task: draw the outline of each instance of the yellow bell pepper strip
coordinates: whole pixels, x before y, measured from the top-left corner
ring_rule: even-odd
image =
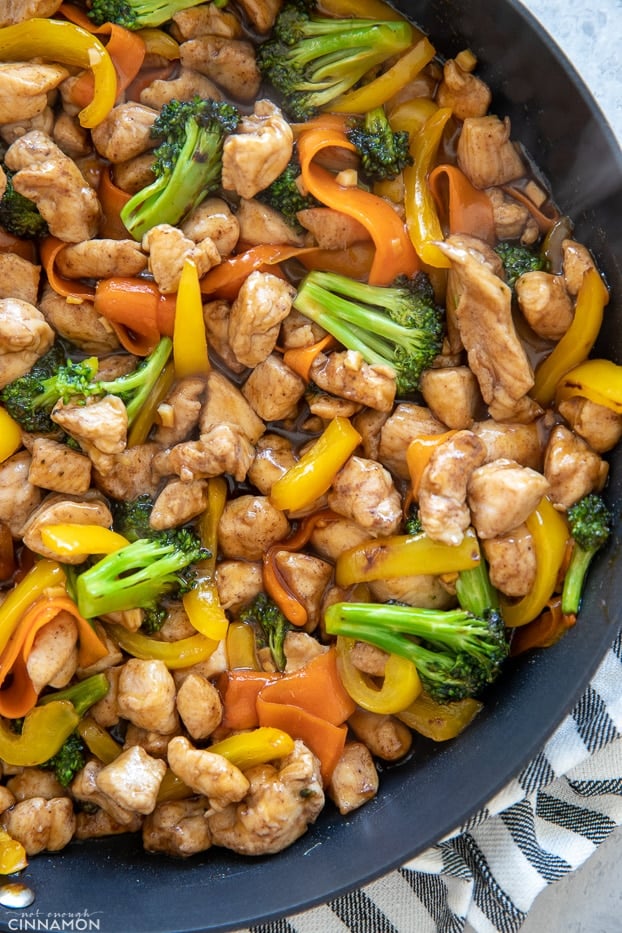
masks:
[[[102,555],[112,553],[129,543],[125,537],[105,527],[99,525],[72,523],[60,523],[44,526],[41,531],[41,539],[46,548],[54,552],[60,560],[67,557]]]
[[[22,443],[22,439],[21,430],[19,426],[9,414],[4,407],[0,406],[0,462],[3,462],[19,449]]]
[[[419,265],[416,254],[402,220],[388,202],[371,193],[356,187],[341,186],[335,176],[315,162],[316,158],[325,148],[334,147],[355,151],[355,147],[348,139],[343,127],[339,127],[334,118],[322,124],[321,120],[311,121],[304,126],[298,138],[298,151],[301,168],[302,182],[307,190],[323,204],[358,220],[370,234],[376,248],[369,278],[371,284],[383,285],[390,284],[400,274],[411,275],[418,270]]]
[[[563,613],[561,607],[561,597],[558,595],[551,598],[539,616],[531,622],[517,629],[513,635],[510,648],[510,656],[516,656],[533,649],[550,647],[557,643],[576,622],[576,615],[571,613]]]
[[[252,731],[230,736],[208,747],[209,752],[221,755],[234,765],[243,771],[248,769],[289,755],[294,749],[294,741],[289,735],[280,729],[264,726]]]
[[[80,615],[74,602],[66,595],[47,596],[42,594],[21,617],[0,656],[0,684],[3,688],[0,692],[0,715],[10,718],[18,718],[26,714],[36,703],[38,694],[33,685],[27,669],[27,661],[34,644],[37,633],[46,625],[54,620],[59,613],[69,613],[77,623],[79,643],[79,662],[81,667],[87,667],[106,656],[107,650],[89,623]],[[5,684],[10,674],[10,684]]]
[[[183,605],[190,621],[196,630],[207,637],[219,641],[227,636],[229,624],[226,614],[220,602],[215,576],[218,541],[217,528],[225,506],[228,492],[227,484],[223,477],[213,477],[208,482],[208,507],[199,520],[198,531],[202,544],[209,552],[211,556],[195,565],[198,577],[195,587],[182,596]]]
[[[392,66],[385,72],[376,78],[358,88],[343,95],[330,104],[330,111],[341,113],[365,113],[377,107],[381,106],[414,79],[419,73],[434,57],[436,53],[434,48],[427,38],[423,37]]]
[[[5,723],[0,721],[0,759],[13,766],[34,767],[47,761],[55,755],[79,723],[80,717],[71,703],[65,700],[59,700],[32,709],[25,717],[21,734],[14,733]]]
[[[146,54],[155,55],[168,61],[174,61],[180,58],[180,54],[179,45],[172,36],[162,29],[153,27],[147,27],[140,30],[136,33],[144,42]]]
[[[546,407],[553,401],[558,384],[563,377],[587,358],[599,333],[603,321],[604,309],[609,300],[609,293],[599,273],[594,267],[585,272],[577,298],[574,316],[571,325],[550,354],[536,369],[534,386],[530,394],[542,407]]]
[[[337,416],[333,419],[318,439],[285,474],[273,484],[270,494],[270,500],[275,507],[282,510],[300,511],[310,505],[328,491],[336,475],[361,442],[361,436],[347,418]]]
[[[195,793],[191,790],[169,767],[164,775],[159,787],[157,797],[157,803],[186,799]]]
[[[94,301],[96,312],[108,320],[124,348],[135,355],[146,356],[155,348],[161,336],[173,337],[176,299],[175,295],[163,295],[154,283],[137,277],[113,277],[99,281],[95,290]]]
[[[173,642],[165,642],[146,636],[139,632],[130,632],[122,626],[117,624],[109,624],[105,627],[113,639],[126,653],[143,660],[162,660],[169,669],[183,669],[206,660],[211,656],[218,645],[217,641],[207,638],[199,633],[195,635]]]
[[[575,367],[565,374],[558,384],[556,395],[556,403],[558,407],[561,402],[576,396],[585,398],[597,404],[604,406],[618,414],[622,414],[622,367],[610,360],[598,359],[589,359]]]
[[[442,544],[429,538],[424,534],[391,536],[386,538],[370,540],[354,547],[340,555],[337,560],[335,571],[337,585],[345,587],[358,583],[423,574],[441,575],[475,568],[479,564],[480,554],[476,536],[472,529],[468,529],[461,544],[455,546]]]
[[[79,26],[66,21],[33,17],[22,22],[0,29],[0,60],[5,61],[29,60],[39,58],[91,70],[94,84],[93,100],[79,112],[79,123],[86,128],[93,128],[103,121],[114,105],[117,94],[117,79],[112,59],[98,38]]]
[[[485,192],[474,187],[461,170],[456,165],[442,164],[435,167],[430,173],[428,182],[439,211],[446,220],[449,234],[466,234],[474,236],[493,246],[496,242],[496,232],[492,202]]]
[[[0,829],[0,875],[6,875],[15,873],[27,867],[28,863],[26,852],[23,845],[19,842],[11,837],[4,829]]]
[[[184,263],[177,294],[173,334],[173,353],[176,376],[180,379],[190,376],[206,376],[210,369],[199,281],[196,265],[192,260],[186,259]]]
[[[153,425],[157,420],[157,413],[159,405],[168,395],[175,381],[175,372],[173,359],[169,359],[156,380],[148,398],[140,409],[128,431],[127,446],[132,447],[145,442]]]
[[[123,751],[123,747],[113,739],[111,735],[90,716],[85,716],[78,724],[76,728],[80,736],[91,753],[100,761],[105,765],[109,764],[117,758]]]
[[[441,251],[435,243],[444,239],[428,177],[433,167],[444,129],[452,114],[451,108],[439,108],[412,137],[409,149],[414,163],[403,170],[405,190],[405,210],[408,230],[417,254],[424,263],[435,268],[450,268],[450,261]]]
[[[229,625],[226,635],[226,651],[228,666],[231,670],[261,670],[261,665],[257,656],[255,631],[251,625],[242,621],[233,621]]]
[[[317,6],[318,12],[323,15],[346,19],[351,18],[367,18],[376,20],[401,21],[405,18],[396,10],[383,0],[319,0]]]
[[[423,691],[407,709],[397,713],[397,717],[411,729],[436,742],[445,741],[456,737],[466,728],[483,707],[483,703],[473,698],[468,697],[461,700],[441,703],[434,700]]]
[[[418,501],[420,483],[423,473],[429,462],[434,452],[455,434],[455,429],[437,434],[420,435],[413,439],[407,447],[406,456],[407,465],[411,481],[413,500]]]
[[[397,104],[388,114],[389,122],[394,132],[407,131],[412,137],[424,125],[427,120],[438,108],[435,102],[428,98],[414,98]]]
[[[548,499],[543,498],[538,506],[526,521],[527,529],[531,535],[536,558],[536,579],[530,592],[516,603],[502,597],[501,608],[504,621],[507,627],[514,628],[527,624],[537,618],[543,610],[554,593],[565,558],[568,539],[570,534],[567,523],[561,513],[556,510]]]
[[[0,606],[0,656],[1,656],[22,617],[32,604],[48,590],[52,589],[57,591],[62,587],[64,592],[66,577],[63,568],[57,562],[46,560],[39,560],[8,594]]]
[[[355,643],[354,639],[338,636],[336,644],[337,660],[337,668],[343,684],[348,693],[357,705],[371,712],[388,715],[397,713],[409,707],[422,690],[421,683],[415,665],[407,659],[395,654],[390,654],[386,663],[382,685],[379,687],[372,679],[353,664],[351,658],[351,652]]]

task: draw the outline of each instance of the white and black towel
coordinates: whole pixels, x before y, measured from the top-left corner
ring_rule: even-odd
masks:
[[[502,791],[460,829],[396,871],[364,887],[294,917],[253,927],[251,933],[458,933],[464,930],[467,921],[479,933],[517,933],[537,895],[546,887],[579,867],[622,821],[622,635],[618,636],[576,707],[550,739],[540,754]]]

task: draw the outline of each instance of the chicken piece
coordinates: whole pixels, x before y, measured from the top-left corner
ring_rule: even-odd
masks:
[[[486,449],[486,462],[501,459],[508,459],[516,461],[523,466],[538,470],[542,468],[544,449],[538,426],[534,421],[528,424],[512,423],[499,423],[492,419],[473,423],[471,430],[484,442]]]
[[[158,636],[160,640],[171,642],[194,635],[196,630],[190,621],[183,605],[183,601],[174,601],[167,598],[166,611],[166,617],[162,626],[159,631]]]
[[[210,657],[205,661],[195,664],[188,668],[177,670],[174,673],[174,680],[179,687],[190,673],[198,673],[208,679],[216,677],[224,672],[228,669],[228,662],[225,639],[219,642],[217,647]]]
[[[223,704],[217,688],[208,680],[197,673],[192,673],[184,681],[177,691],[177,710],[186,729],[194,740],[200,740],[208,738],[221,723],[223,712]]]
[[[152,475],[151,469],[154,456],[160,450],[159,445],[151,443],[133,445],[114,455],[101,454],[94,448],[89,451],[92,463],[94,484],[100,491],[114,499],[131,500],[144,493],[154,497],[160,488],[160,478]]]
[[[175,683],[165,664],[159,660],[145,660],[130,658],[121,671],[118,687],[118,707],[120,715],[141,728],[167,734],[175,732],[179,724],[175,703],[176,697]]]
[[[426,534],[434,540],[451,545],[461,544],[464,533],[471,523],[471,518],[467,504],[467,488],[473,471],[485,461],[485,447],[482,441],[470,431],[459,431],[435,449],[421,477],[419,488],[419,505],[421,521]]]
[[[284,244],[303,247],[305,240],[304,236],[297,232],[284,218],[280,212],[256,199],[244,200],[240,201],[236,216],[239,224],[240,240],[251,246],[266,244]]]
[[[118,724],[120,720],[117,700],[118,696],[118,683],[122,668],[122,665],[109,666],[105,671],[106,678],[109,686],[108,691],[105,696],[91,707],[88,714],[101,726],[106,729]]]
[[[224,140],[222,160],[222,185],[225,190],[233,191],[241,198],[250,199],[270,185],[284,170],[292,157],[293,145],[293,133],[291,127],[278,107],[269,100],[262,99],[255,102],[253,113],[244,115],[238,125],[236,132],[229,135]]]
[[[153,153],[149,152],[129,160],[115,164],[110,168],[114,184],[129,195],[135,194],[152,183],[156,178],[153,170],[154,162]]]
[[[301,226],[307,230],[312,235],[316,245],[323,249],[332,249],[336,250],[347,249],[355,244],[370,239],[369,231],[356,219],[332,208],[314,207],[299,211],[296,216]]]
[[[249,782],[242,771],[221,755],[206,750],[196,749],[185,737],[177,736],[170,740],[168,747],[168,761],[173,772],[196,793],[207,797],[212,810],[218,811],[244,798],[249,788]]]
[[[39,286],[41,267],[34,264],[14,253],[2,252],[0,256],[0,299],[17,299],[35,307],[38,301]]]
[[[231,373],[242,373],[247,368],[236,359],[229,342],[229,335],[230,303],[224,299],[211,301],[204,304],[203,309],[203,314],[208,344],[211,352],[215,352],[221,359]]]
[[[332,576],[333,569],[331,565],[318,557],[301,552],[283,551],[276,552],[274,559],[278,574],[283,580],[286,587],[304,607],[307,613],[306,631],[314,631],[320,620],[323,594]]]
[[[33,767],[25,767],[19,773],[8,780],[6,786],[13,798],[12,802],[24,800],[36,797],[48,800],[68,796],[68,792],[58,780],[53,770]],[[2,810],[7,808],[2,806]]]
[[[254,271],[244,281],[232,305],[229,323],[229,343],[237,359],[246,366],[253,367],[267,358],[273,350],[278,338],[280,323],[289,314],[296,291],[292,285],[271,273]]]
[[[284,539],[289,534],[290,525],[283,512],[275,508],[266,496],[243,495],[231,500],[227,501],[218,525],[218,540],[220,552],[224,557],[249,561],[261,560],[265,551],[272,545]]]
[[[389,471],[376,461],[356,456],[351,456],[335,478],[328,496],[328,506],[338,514],[355,521],[372,536],[384,536],[396,533],[402,521],[402,505],[400,495],[396,489]]]
[[[47,496],[39,506],[31,513],[22,530],[23,543],[35,553],[54,561],[59,557],[55,551],[47,549],[41,538],[41,532],[46,526],[61,523],[96,525],[106,528],[112,527],[112,515],[106,502],[96,493],[89,493],[82,497],[65,494],[54,493]],[[63,561],[67,563],[82,563],[88,555],[84,554],[64,555]]]
[[[0,299],[0,389],[29,372],[35,362],[49,350],[54,340],[54,332],[47,323],[42,313],[33,305],[28,302],[13,297]]]
[[[90,487],[91,473],[91,464],[88,457],[51,438],[40,436],[34,438],[32,446],[32,456],[28,477],[30,483],[48,490],[64,493],[84,494]]]
[[[571,240],[564,240],[562,244],[563,266],[563,273],[566,287],[570,295],[574,297],[577,295],[583,282],[585,272],[596,267],[592,255],[587,248],[578,242]]]
[[[509,117],[502,120],[497,115],[486,115],[465,118],[457,145],[457,160],[460,168],[475,187],[484,189],[494,186],[500,186],[521,177],[525,174],[525,167],[517,149],[510,139],[511,128]]]
[[[488,563],[490,580],[493,586],[508,597],[522,598],[532,591],[536,579],[537,561],[532,537],[525,524],[521,524],[505,536],[487,539],[482,542],[484,554]]]
[[[378,451],[379,459],[383,465],[399,478],[408,480],[410,476],[406,460],[406,450],[411,441],[418,436],[443,433],[447,431],[447,426],[438,420],[426,407],[408,402],[404,402],[397,405],[392,413],[382,426]]]
[[[180,442],[191,435],[198,426],[203,398],[206,391],[206,380],[199,376],[183,378],[176,382],[169,394],[158,408],[160,422],[155,431],[154,440],[159,444],[170,447]]]
[[[168,224],[158,224],[150,229],[142,238],[142,249],[148,253],[148,267],[156,282],[160,291],[165,294],[177,292],[184,264],[188,258],[195,264],[199,278],[203,277],[213,266],[220,263],[221,257],[214,243],[208,237],[197,244],[185,236],[179,229]]]
[[[336,417],[340,417],[351,418],[361,411],[362,406],[358,403],[321,392],[308,393],[306,400],[310,414],[321,420],[321,422],[327,422]]]
[[[368,748],[372,755],[387,761],[396,761],[404,757],[410,749],[412,742],[412,735],[410,729],[394,716],[374,713],[358,708],[348,719],[348,724],[355,736]]]
[[[183,42],[180,48],[180,61],[182,66],[198,71],[211,79],[230,96],[239,101],[248,102],[256,100],[261,82],[261,77],[255,59],[254,49],[251,42],[214,35],[206,35]]]
[[[257,365],[251,372],[242,389],[243,394],[258,416],[265,421],[274,421],[283,420],[296,411],[296,406],[305,393],[306,387],[304,380],[284,363],[281,355],[272,352],[268,357]]]
[[[240,5],[254,28],[259,34],[263,35],[269,32],[273,26],[281,6],[280,0],[240,0]]]
[[[101,624],[95,621],[94,626],[97,635],[99,639],[105,647],[106,653],[104,656],[89,666],[79,668],[78,675],[81,678],[85,678],[101,672],[106,672],[108,669],[120,664],[123,660],[123,655],[117,644],[110,637]]]
[[[61,399],[54,405],[50,418],[75,439],[86,453],[90,453],[92,449],[106,455],[120,454],[126,447],[127,439],[128,418],[126,406],[118,396],[109,395],[102,398],[89,398],[85,403],[65,402]]]
[[[355,641],[352,645],[349,655],[351,663],[359,670],[372,676],[380,678],[385,677],[386,664],[390,654],[367,642]]]
[[[523,315],[534,332],[547,340],[558,341],[566,332],[572,322],[574,314],[572,301],[566,289],[563,277],[542,271],[532,271],[519,276],[515,284],[515,290],[519,306]]]
[[[421,376],[420,389],[425,402],[435,417],[449,428],[457,430],[470,429],[481,402],[478,384],[475,376],[469,368],[465,366],[426,369]]]
[[[188,857],[205,851],[211,847],[211,837],[205,815],[207,802],[203,797],[184,800],[169,801],[158,804],[153,812],[145,819],[142,829],[142,840],[144,849],[149,852],[157,852],[176,857]]]
[[[369,749],[361,742],[348,742],[334,769],[328,788],[328,794],[339,810],[342,815],[346,815],[361,806],[376,795],[379,785],[379,776]]]
[[[487,463],[472,472],[468,487],[468,503],[471,510],[472,521],[480,539],[496,538],[509,533],[521,525],[534,510],[544,495],[549,492],[549,481],[540,473],[510,460],[503,459]]]
[[[163,78],[157,78],[144,88],[139,95],[140,103],[159,112],[164,105],[173,100],[188,101],[198,96],[204,99],[221,100],[222,95],[217,86],[210,80],[199,72],[189,68],[181,68],[178,75],[169,79]]]
[[[203,479],[184,481],[175,479],[168,482],[157,496],[150,518],[151,527],[155,530],[164,530],[176,527],[191,520],[204,512],[208,505],[208,490],[207,481]]]
[[[28,119],[24,118],[12,123],[0,124],[0,138],[9,146],[22,136],[33,130],[40,130],[49,136],[53,136],[54,126],[54,112],[50,106],[46,106],[40,113]]]
[[[35,692],[39,694],[46,685],[56,688],[65,687],[75,674],[78,664],[78,654],[77,650],[78,636],[77,622],[69,612],[62,611],[57,614],[55,618],[39,629],[36,634],[26,662],[26,668]]]
[[[106,837],[140,831],[143,819],[137,814],[131,814],[127,823],[120,823],[103,809],[98,809],[94,812],[82,811],[77,813],[76,818],[75,840],[83,840]]]
[[[28,451],[22,450],[8,458],[0,465],[0,521],[9,528],[13,538],[21,538],[22,532],[32,512],[39,506],[42,497],[40,489],[29,482],[28,478],[31,461],[31,456]]]
[[[237,614],[242,607],[250,603],[263,589],[263,580],[262,565],[260,561],[228,560],[222,560],[217,565],[215,575],[220,603],[224,610]]]
[[[71,797],[80,802],[101,807],[112,819],[117,824],[126,827],[125,831],[129,831],[138,814],[123,807],[97,787],[97,777],[103,766],[99,761],[91,760],[78,773],[70,784]]]
[[[291,443],[288,439],[276,434],[267,433],[260,438],[255,449],[255,457],[248,471],[248,480],[264,495],[269,495],[273,485],[286,471],[295,465],[296,459]]]
[[[284,671],[290,673],[300,669],[315,658],[329,650],[328,646],[322,644],[313,636],[303,631],[297,630],[289,630],[285,636],[283,647],[286,660]]]
[[[88,354],[101,355],[118,349],[119,345],[116,335],[108,321],[97,313],[92,302],[86,301],[77,302],[69,301],[45,285],[39,307],[47,323],[62,337]]]
[[[520,408],[520,403],[534,385],[533,372],[525,351],[515,331],[511,309],[511,289],[491,270],[487,260],[488,246],[472,237],[462,236],[451,236],[439,246],[452,263],[450,275],[452,282],[451,289],[459,296],[454,314],[462,342],[466,350],[470,367],[477,378],[484,401],[490,406],[491,416],[496,417],[494,407],[499,404],[509,413]]]
[[[462,121],[470,117],[482,117],[487,114],[492,96],[489,87],[479,78],[463,67],[462,59],[451,59],[444,63],[443,72],[443,79],[438,89],[437,96],[438,107],[451,107],[455,118]]]
[[[375,581],[369,584],[371,596],[378,602],[384,602],[395,601],[419,608],[434,609],[446,609],[452,607],[455,602],[454,597],[443,584],[438,576],[427,574],[419,574],[397,578]]]
[[[242,29],[240,21],[237,16],[233,13],[213,5],[202,4],[187,10],[181,10],[173,15],[173,33],[177,41],[183,41],[201,36],[219,36],[234,39],[242,36]]]
[[[331,561],[336,561],[341,554],[353,547],[370,539],[369,532],[355,521],[346,519],[340,519],[336,521],[328,520],[324,522],[318,522],[314,526],[311,538],[311,542],[314,549],[321,556]]]
[[[57,146],[67,155],[74,159],[84,158],[91,152],[90,135],[86,129],[81,126],[77,117],[63,111],[56,117],[51,131],[47,131],[52,137]]]
[[[522,245],[529,245],[535,243],[540,235],[538,226],[527,206],[508,194],[502,188],[492,187],[485,190],[492,204],[495,233],[498,240],[519,240]]]
[[[551,433],[545,454],[544,467],[544,474],[550,485],[548,493],[550,499],[556,508],[565,511],[590,492],[601,491],[608,476],[608,465],[584,440],[562,425],[557,425]]]
[[[185,236],[197,242],[209,238],[215,245],[221,257],[226,257],[233,251],[239,239],[240,229],[238,220],[224,200],[216,197],[209,197],[203,201],[184,219],[181,228]]]
[[[396,384],[394,371],[390,367],[377,364],[367,364],[358,351],[346,350],[327,354],[321,353],[316,356],[310,368],[310,378],[319,388],[336,396],[344,398],[381,412],[391,412],[395,400]]]
[[[167,769],[166,763],[150,756],[140,747],[135,745],[123,752],[113,761],[98,772],[96,782],[98,789],[108,797],[127,810],[145,815],[154,811],[161,782]]]
[[[325,805],[318,760],[300,740],[295,740],[294,752],[279,761],[278,766],[267,764],[253,767],[245,773],[250,783],[248,793],[240,803],[232,804],[220,812],[207,814],[208,823],[214,844],[223,846],[244,855],[259,855],[272,854],[282,850],[304,834],[309,824],[313,823]]]
[[[48,93],[58,87],[60,83],[68,77],[69,72],[61,65],[19,61],[15,62],[0,63],[0,124],[8,124],[32,118],[42,113],[48,105]],[[0,11],[0,20],[4,18]]]
[[[72,840],[75,828],[75,818],[72,801],[67,797],[59,797],[48,800],[42,797],[34,797],[18,802],[3,812],[1,819],[2,826],[11,837],[22,844],[28,856],[33,856],[43,851],[60,851]]]
[[[584,439],[592,449],[599,453],[603,453],[612,449],[622,437],[622,415],[604,406],[582,397],[576,396],[560,402],[558,408],[561,415],[568,423],[574,432]]]
[[[145,270],[147,265],[147,257],[142,251],[139,244],[132,240],[96,239],[98,238],[75,244],[70,244],[60,251],[56,260],[57,269],[61,274],[70,278],[90,278],[99,279],[114,276],[137,276]]]
[[[11,145],[5,154],[5,164],[14,171],[13,184],[16,191],[35,202],[39,211],[48,224],[51,234],[66,242],[75,243],[90,239],[97,233],[101,215],[101,209],[95,191],[85,180],[76,164],[44,133],[35,130],[28,133]]]
[[[379,460],[380,432],[388,417],[387,413],[368,408],[366,408],[354,417],[353,424],[356,429],[361,436],[361,447],[364,455],[370,459]]]
[[[154,123],[159,111],[132,100],[115,106],[103,121],[93,128],[91,135],[95,148],[100,155],[112,163],[124,162],[154,148],[156,141],[151,132]]]
[[[139,747],[151,757],[159,760],[166,761],[168,743],[170,740],[170,735],[143,729],[129,722],[126,730],[124,742],[124,750],[128,750],[133,747]]]
[[[237,425],[223,423],[212,427],[196,441],[182,442],[154,459],[154,468],[163,475],[173,473],[179,476],[183,483],[188,483],[225,474],[232,475],[239,483],[244,480],[254,456],[254,448]]]

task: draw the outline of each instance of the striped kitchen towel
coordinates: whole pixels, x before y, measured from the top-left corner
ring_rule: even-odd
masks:
[[[251,933],[452,933],[464,931],[467,921],[477,933],[517,933],[537,895],[546,887],[579,867],[622,821],[622,636],[618,636],[578,704],[531,763],[463,827],[396,871],[364,887],[337,898],[327,904],[286,919],[253,927]]]

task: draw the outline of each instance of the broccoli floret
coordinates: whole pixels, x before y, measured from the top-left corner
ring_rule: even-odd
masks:
[[[502,619],[496,610],[488,610],[480,617],[462,609],[444,610],[422,609],[396,604],[358,603],[338,603],[329,607],[325,615],[326,630],[329,634],[340,635],[371,643],[384,650],[408,658],[416,667],[424,687],[432,698],[442,702],[478,695],[484,687],[495,680],[508,653],[508,644]],[[422,643],[411,639],[415,635]]]
[[[319,203],[313,196],[302,194],[297,183],[301,171],[298,159],[294,156],[282,173],[266,188],[257,194],[257,199],[281,213],[288,224],[298,233],[303,229],[296,216],[298,212],[318,205]]]
[[[97,358],[90,358],[75,362],[68,359],[62,345],[57,341],[49,351],[37,361],[29,372],[5,386],[0,393],[0,398],[7,410],[23,429],[30,432],[50,434],[59,429],[50,418],[52,410],[57,402],[108,394],[120,396],[126,407],[130,426],[148,397],[172,350],[172,341],[166,336],[158,344],[149,356],[141,360],[133,371],[112,381],[98,381],[96,377],[98,366]]]
[[[363,117],[356,119],[347,134],[349,139],[355,146],[360,157],[363,171],[369,180],[382,180],[395,178],[404,168],[413,163],[409,150],[409,134],[405,131],[393,132],[383,107],[377,107],[367,112]]]
[[[210,552],[203,548],[197,536],[188,529],[175,529],[156,533],[148,538],[141,538],[104,557],[77,577],[75,585],[78,608],[86,619],[114,612],[137,608],[150,609],[158,608],[159,602],[163,596],[174,593],[181,594],[194,587],[197,580],[192,568],[193,564],[208,557]]]
[[[261,641],[269,646],[276,668],[280,671],[284,670],[286,663],[286,659],[284,651],[284,643],[286,634],[292,627],[279,608],[267,594],[261,592],[253,600],[250,605],[241,610],[239,614],[240,620],[253,626]]]
[[[423,533],[423,526],[418,505],[413,502],[409,509],[404,522],[404,533],[408,535],[417,535]]]
[[[150,524],[150,518],[154,503],[153,498],[148,494],[142,494],[131,500],[116,500],[111,503],[111,510],[113,518],[113,528],[130,542],[151,536],[154,532]]]
[[[74,777],[85,765],[84,744],[78,733],[73,732],[65,741],[57,753],[40,767],[54,771],[57,779],[62,786],[66,787],[70,784]]]
[[[156,27],[169,20],[177,13],[198,5],[205,0],[93,0],[91,9],[88,14],[89,18],[97,25],[101,25],[107,22],[115,23],[129,30],[137,30],[149,27]]]
[[[421,374],[440,351],[444,332],[442,310],[435,302],[429,278],[421,272],[413,280],[402,276],[391,286],[373,286],[355,281],[338,274],[313,271],[306,276],[300,286],[293,304],[297,309],[331,334],[348,349],[359,351],[367,364],[381,364],[391,367],[395,373],[398,392],[404,394],[417,390]]]
[[[163,106],[152,127],[152,136],[162,140],[154,152],[153,170],[156,177],[154,182],[134,194],[121,210],[121,218],[126,228],[139,241],[147,231],[157,224],[167,223],[175,226],[221,184],[222,152],[226,135],[235,132],[239,122],[239,112],[232,104],[197,97],[187,101],[172,100]]]
[[[161,630],[168,616],[167,610],[161,605],[144,609],[144,616],[140,628],[143,633],[150,636],[155,634]]]
[[[28,239],[33,239],[46,236],[48,232],[48,225],[40,213],[35,203],[15,190],[13,184],[13,177],[15,173],[5,168],[6,182],[5,192],[0,200],[0,224],[10,233],[15,236]]]
[[[586,574],[593,558],[599,549],[605,545],[611,533],[612,516],[601,496],[595,493],[589,493],[568,509],[567,516],[574,543],[573,550],[563,584],[561,608],[564,614],[576,614],[579,609]]]
[[[307,3],[286,3],[276,20],[272,37],[259,48],[257,60],[261,73],[282,96],[284,109],[295,119],[305,120],[327,107],[338,97],[353,87],[367,72],[407,49],[411,45],[413,37],[412,27],[406,22],[324,17],[309,11]]]
[[[514,242],[502,242],[495,247],[495,251],[501,260],[508,286],[513,288],[518,278],[527,272],[543,270],[546,266],[545,259],[538,251]]]

